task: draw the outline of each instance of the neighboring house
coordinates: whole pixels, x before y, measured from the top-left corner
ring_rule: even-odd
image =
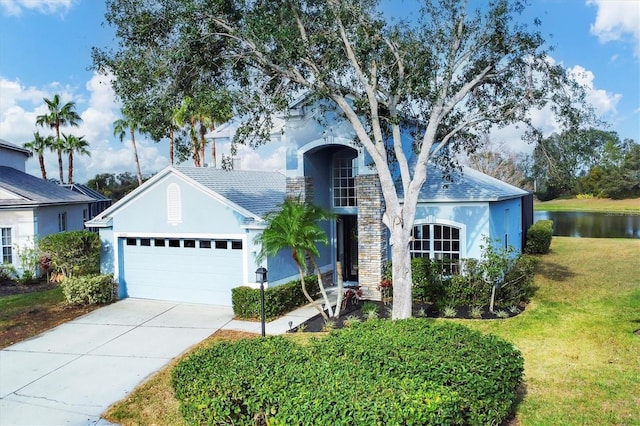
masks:
[[[112,200],[104,195],[85,185],[76,183],[64,184],[62,186],[75,192],[86,196],[92,198],[93,201],[90,204],[84,221],[90,220],[112,205]]]
[[[34,241],[50,234],[70,230],[80,230],[84,228],[84,219],[88,213],[92,199],[84,195],[73,192],[56,184],[25,173],[25,162],[29,155],[28,151],[4,141],[0,141],[0,222],[2,262],[10,264],[20,272],[22,266],[19,258],[21,250],[33,247]]]
[[[316,109],[294,105],[288,118],[278,122],[273,141],[286,147],[286,176],[275,172],[227,171],[210,168],[167,168],[86,225],[98,228],[103,242],[102,271],[114,273],[119,283],[121,298],[126,296],[231,305],[231,288],[243,285],[255,285],[255,270],[262,265],[268,269],[269,285],[277,285],[298,277],[288,251],[259,265],[255,255],[260,249],[253,241],[265,226],[262,218],[288,196],[298,197],[330,210],[335,214],[335,218],[322,224],[329,237],[329,246],[320,246],[319,264],[329,283],[336,282],[335,265],[338,260],[343,264],[343,281],[357,282],[364,287],[368,298],[377,298],[383,263],[389,257],[388,232],[381,219],[384,205],[377,176],[366,153],[353,142],[353,132],[335,116],[325,113],[320,121]],[[484,236],[522,252],[526,230],[533,220],[533,199],[530,193],[470,169],[452,175],[451,181],[444,181],[437,167],[430,167],[428,178],[421,193],[415,221],[412,255],[440,259],[480,258]],[[227,142],[234,134],[233,124],[226,124],[207,136],[219,143]]]

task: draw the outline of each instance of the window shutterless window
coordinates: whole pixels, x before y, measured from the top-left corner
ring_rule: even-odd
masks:
[[[2,252],[2,263],[12,263],[13,261],[12,231],[12,229],[8,227],[3,227],[5,228],[0,228],[0,245]]]
[[[450,275],[458,272],[458,267],[460,256],[460,229],[449,225],[431,224],[420,224],[413,227],[413,236],[414,240],[410,243],[410,253],[412,258],[417,257],[424,257],[440,261],[442,263],[443,273]]]

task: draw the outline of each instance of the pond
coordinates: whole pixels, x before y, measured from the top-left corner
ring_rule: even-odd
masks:
[[[640,238],[640,214],[636,212],[566,212],[534,211],[534,221],[550,219],[554,222],[554,236],[560,236],[604,238]]]

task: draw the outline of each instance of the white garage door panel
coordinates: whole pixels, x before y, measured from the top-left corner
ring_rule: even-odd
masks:
[[[199,248],[197,243],[196,248],[141,246],[138,238],[137,246],[129,245],[123,240],[123,266],[121,270],[129,297],[150,298],[195,303],[207,303],[231,306],[231,289],[243,284],[243,275],[242,250],[232,250],[230,241],[227,249]]]

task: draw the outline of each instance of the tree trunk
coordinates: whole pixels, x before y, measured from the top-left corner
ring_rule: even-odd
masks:
[[[343,284],[342,269],[342,265],[340,261],[336,261],[336,273],[338,290],[337,301],[335,310],[334,315],[335,318],[339,318],[344,295]]]
[[[212,165],[215,169],[217,167],[216,148],[215,139],[213,139],[211,140],[212,148]]]
[[[42,154],[40,154],[38,155],[39,163],[42,175],[42,179],[46,181],[47,179],[46,170],[44,160],[44,158]]]
[[[64,184],[63,168],[62,153],[61,149],[59,149],[57,150],[58,158],[59,176],[60,180],[60,184]]]
[[[134,130],[130,129],[132,145],[134,152],[134,157],[136,165],[136,168],[137,178],[139,186],[142,185],[142,178],[139,160],[136,143],[135,141]]]
[[[71,150],[68,155],[68,184],[72,184],[73,182],[73,153]]]
[[[206,131],[206,127],[200,121],[199,135],[200,133],[200,160],[203,166],[205,165],[205,147],[206,141],[205,137]]]
[[[169,153],[170,165],[173,166],[174,164],[174,130],[170,128],[169,135]]]
[[[315,258],[311,253],[307,253],[313,265],[316,272],[319,286],[325,305],[329,317],[334,317],[332,306],[329,300],[323,283],[322,276],[320,269]]]
[[[326,314],[316,302],[309,294],[306,288],[304,270],[303,268],[297,261],[294,256],[294,260],[295,260],[299,270],[300,277],[302,289],[303,293],[306,298],[319,312],[325,320],[329,320]]]
[[[402,227],[398,224],[397,237],[391,247],[392,272],[393,282],[392,319],[403,319],[412,317],[412,285],[411,262],[409,250],[409,238],[402,236]]]

